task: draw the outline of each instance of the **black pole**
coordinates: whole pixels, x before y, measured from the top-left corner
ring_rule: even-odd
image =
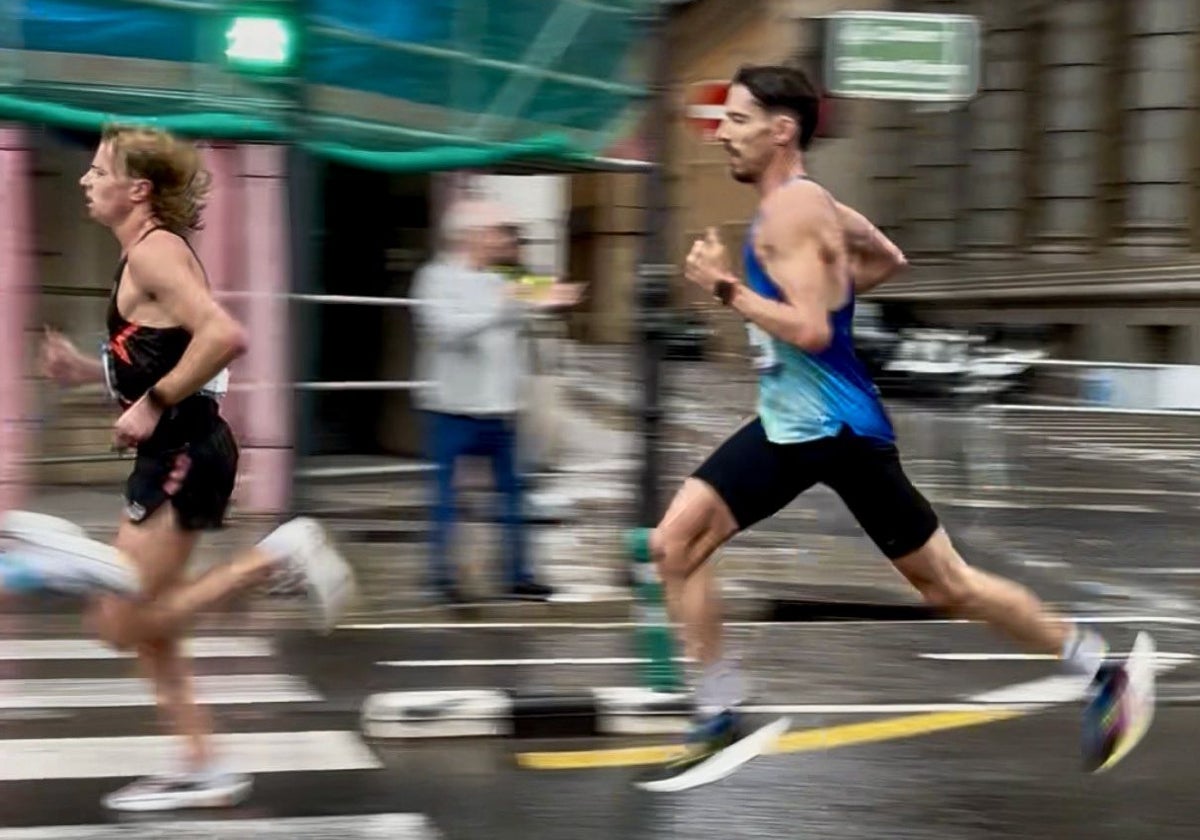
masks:
[[[643,452],[639,491],[638,525],[648,527],[656,525],[660,515],[661,449],[661,379],[667,309],[670,297],[670,281],[676,270],[670,262],[667,238],[669,209],[666,175],[667,143],[670,113],[668,94],[670,78],[668,16],[667,3],[653,3],[646,39],[654,53],[650,88],[649,118],[647,122],[647,146],[652,167],[644,180],[644,240],[637,285],[638,312],[643,382],[641,421]]]
[[[323,183],[327,171],[324,162],[304,147],[303,141],[309,138],[307,64],[310,31],[312,24],[310,4],[307,0],[290,0],[297,37],[297,55],[289,85],[287,154],[289,229],[289,251],[292,279],[289,291],[296,294],[314,294],[322,292],[321,264],[323,255]],[[321,306],[292,299],[289,304],[289,323],[293,382],[319,380]],[[295,389],[293,393],[293,463],[291,505],[292,513],[306,513],[311,503],[305,496],[305,484],[299,474],[305,459],[315,453],[317,436],[317,396],[314,392]]]

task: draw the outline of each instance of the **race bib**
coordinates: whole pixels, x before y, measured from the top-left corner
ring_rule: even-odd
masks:
[[[747,329],[752,368],[760,374],[770,373],[776,371],[780,364],[775,349],[773,338],[765,331],[755,324],[747,323]]]
[[[200,394],[206,396],[219,400],[227,394],[229,387],[229,372],[227,368],[219,373],[201,389]]]

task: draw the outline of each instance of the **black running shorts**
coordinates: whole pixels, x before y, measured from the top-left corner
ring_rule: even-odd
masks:
[[[189,531],[209,530],[222,528],[235,483],[238,464],[238,448],[230,427],[220,415],[217,404],[209,398],[196,396],[173,407],[160,423],[152,437],[138,447],[134,468],[126,483],[126,516],[135,523],[144,521],[169,500],[176,510],[180,528]]]
[[[729,508],[741,531],[775,514],[810,487],[821,482],[836,492],[867,534],[888,558],[895,560],[923,546],[940,526],[931,505],[905,476],[895,444],[857,435],[845,427],[839,435],[795,444],[777,444],[768,440],[760,419],[755,419],[730,436],[692,475],[712,487]]]

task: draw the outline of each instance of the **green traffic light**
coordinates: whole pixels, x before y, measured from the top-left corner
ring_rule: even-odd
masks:
[[[230,65],[249,70],[267,71],[285,69],[291,65],[294,57],[294,41],[291,28],[287,20],[279,17],[261,16],[238,16],[231,21],[226,31],[227,46],[224,54]]]

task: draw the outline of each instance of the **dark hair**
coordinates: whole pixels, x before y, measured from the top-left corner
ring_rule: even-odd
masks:
[[[753,66],[749,65],[739,68],[731,83],[746,87],[760,105],[768,112],[785,112],[797,118],[799,125],[797,139],[800,149],[807,149],[816,130],[819,112],[820,95],[803,71],[797,68],[779,65],[769,65]]]

